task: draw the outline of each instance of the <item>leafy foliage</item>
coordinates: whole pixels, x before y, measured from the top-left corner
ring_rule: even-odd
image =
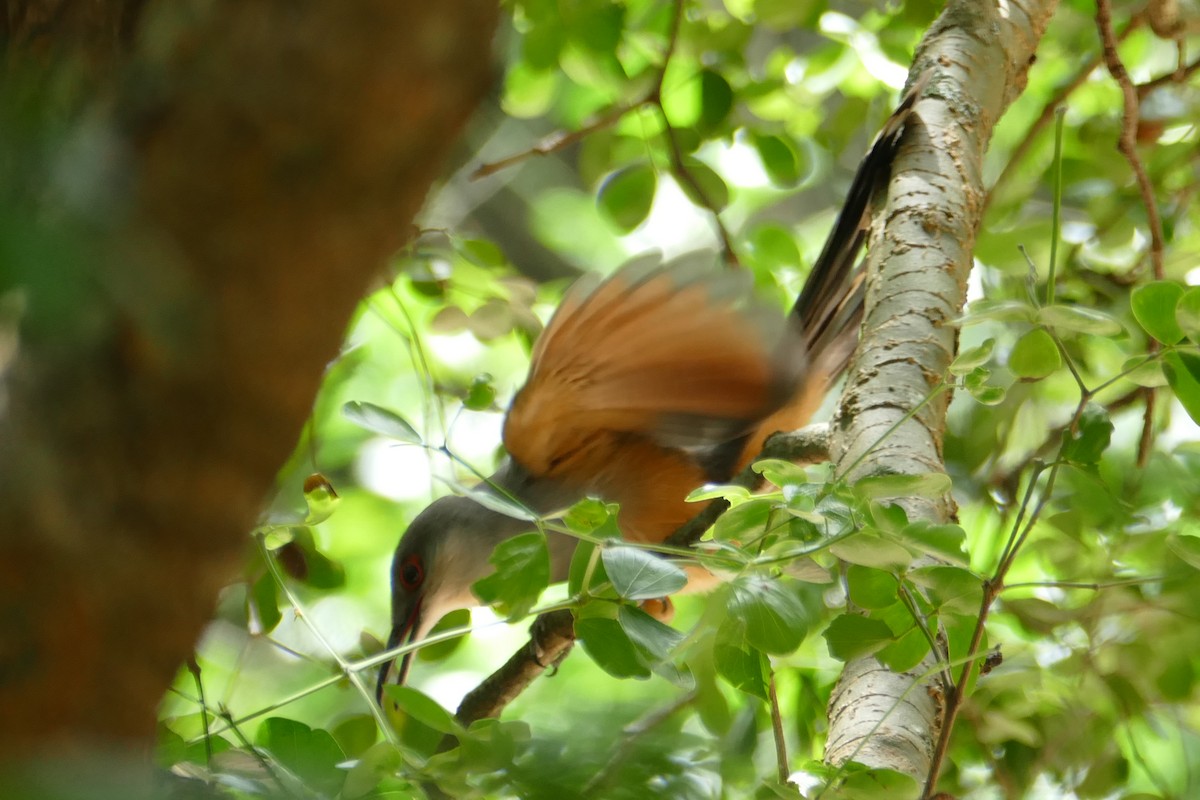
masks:
[[[416,663],[408,688],[387,689],[399,712],[375,717],[368,685],[387,627],[388,563],[399,533],[433,493],[476,483],[495,461],[500,414],[522,381],[529,347],[572,273],[609,270],[642,249],[728,248],[764,294],[787,304],[820,246],[855,161],[889,109],[919,36],[937,11],[932,3],[902,3],[849,18],[821,3],[730,0],[722,5],[627,2],[517,0],[511,14],[497,137],[474,157],[485,165],[533,146],[547,130],[565,131],[546,152],[485,173],[490,200],[449,184],[431,206],[422,235],[397,258],[386,286],[364,300],[262,529],[269,553],[232,586],[197,654],[203,696],[188,673],[163,706],[162,759],[219,782],[235,797],[283,791],[340,798],[419,796],[435,783],[453,797],[798,797],[774,775],[770,706],[774,695],[804,797],[917,797],[919,790],[907,775],[819,764],[826,707],[841,661],[870,653],[894,670],[913,670],[931,653],[968,691],[941,787],[959,797],[1195,797],[1200,781],[1185,765],[1200,752],[1194,712],[1200,663],[1200,579],[1200,301],[1195,171],[1200,100],[1193,86],[1164,84],[1148,95],[1164,108],[1160,133],[1141,153],[1163,210],[1168,248],[1163,279],[1147,274],[1146,210],[1115,144],[1121,96],[1108,79],[1082,81],[1068,96],[1062,160],[1064,229],[1053,286],[1049,286],[1051,136],[1030,126],[1097,44],[1090,8],[1068,3],[1056,19],[1024,94],[998,130],[988,165],[997,178],[976,247],[973,301],[960,320],[961,350],[938,392],[955,391],[944,448],[946,473],[875,477],[849,486],[822,469],[763,462],[764,492],[722,486],[696,494],[731,502],[697,556],[726,582],[707,597],[677,597],[670,625],[647,613],[650,603],[681,588],[681,569],[644,549],[611,543],[617,510],[588,500],[545,528],[581,537],[568,587],[582,649],[518,699],[505,721],[485,720],[463,730],[445,710],[524,640],[522,632],[481,622],[473,635],[434,664]],[[503,544],[476,594],[516,616],[533,610],[548,578],[543,532]],[[1175,55],[1145,27],[1126,36],[1121,52],[1140,82],[1172,71]],[[892,498],[951,492],[960,508],[957,525],[910,521]],[[495,224],[501,206],[516,207],[527,225]],[[315,464],[327,478],[306,494],[299,488]],[[1157,401],[1145,423],[1145,387],[1156,387]],[[995,643],[1003,662],[980,668]]]

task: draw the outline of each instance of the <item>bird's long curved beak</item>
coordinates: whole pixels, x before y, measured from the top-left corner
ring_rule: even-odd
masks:
[[[422,596],[417,596],[407,613],[397,617],[405,621],[393,625],[386,647],[387,651],[415,642],[421,629]],[[382,704],[382,698],[385,686],[391,683],[403,685],[410,667],[413,651],[410,650],[401,656],[398,667],[395,659],[390,659],[381,665],[377,682],[375,695],[377,703]]]

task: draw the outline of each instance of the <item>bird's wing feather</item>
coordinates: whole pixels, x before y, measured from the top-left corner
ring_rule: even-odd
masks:
[[[793,359],[800,348],[783,346],[783,314],[751,300],[745,276],[689,263],[651,266],[641,263],[623,269],[591,291],[571,292],[537,343],[528,381],[519,393],[505,421],[504,440],[511,456],[535,474],[559,478],[562,471],[587,476],[588,451],[602,449],[604,436],[640,436],[664,446],[699,449],[715,446],[742,433],[788,399],[800,369],[785,362],[789,351]]]

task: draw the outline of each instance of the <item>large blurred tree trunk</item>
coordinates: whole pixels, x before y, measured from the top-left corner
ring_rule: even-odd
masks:
[[[0,113],[0,379],[0,712],[0,760],[75,744],[152,742],[156,705],[213,609],[217,591],[235,570],[257,512],[309,411],[324,366],[337,352],[348,316],[371,276],[402,241],[456,134],[491,80],[491,40],[497,13],[495,0],[338,0],[210,0],[190,2],[8,0],[0,27],[4,42]],[[11,309],[22,304],[18,350],[5,356],[13,331]]]

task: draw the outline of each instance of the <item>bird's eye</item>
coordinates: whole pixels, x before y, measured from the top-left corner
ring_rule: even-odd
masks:
[[[405,559],[401,566],[399,573],[399,578],[401,583],[404,588],[411,591],[420,586],[423,581],[424,576],[424,572],[421,559],[417,554],[410,554]]]

